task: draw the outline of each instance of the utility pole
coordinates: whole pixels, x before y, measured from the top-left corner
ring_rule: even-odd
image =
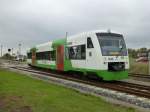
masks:
[[[66,39],[68,35],[68,32],[66,32]]]
[[[3,45],[1,45],[1,58],[3,54],[3,52],[2,54],[3,50]]]
[[[18,44],[19,48],[19,55],[21,55],[21,43]]]
[[[150,76],[150,51],[148,54],[148,69],[149,73],[148,73]]]
[[[12,49],[12,57],[13,55],[13,47]]]

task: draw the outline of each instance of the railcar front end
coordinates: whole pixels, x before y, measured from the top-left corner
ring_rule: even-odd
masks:
[[[119,80],[128,78],[129,60],[128,56],[128,52],[126,46],[123,35],[121,34],[113,33],[107,32],[109,33],[96,33],[96,34],[99,44],[101,52],[101,60],[104,60],[99,62],[101,62],[101,70],[97,74],[105,80]]]

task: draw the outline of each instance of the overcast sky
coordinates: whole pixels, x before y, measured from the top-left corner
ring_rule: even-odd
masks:
[[[0,44],[4,45],[4,50],[8,48],[13,48],[17,50],[18,44],[21,43],[22,45],[22,50],[25,54],[27,48],[56,38],[60,38],[65,36],[65,32],[67,32],[71,35],[86,31],[94,30],[99,29],[111,29],[123,33],[128,47],[133,48],[145,47],[149,47],[150,45],[150,0],[0,0]]]

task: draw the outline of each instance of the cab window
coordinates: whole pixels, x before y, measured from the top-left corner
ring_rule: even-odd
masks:
[[[94,48],[91,38],[92,37],[88,37],[87,40],[87,48]]]

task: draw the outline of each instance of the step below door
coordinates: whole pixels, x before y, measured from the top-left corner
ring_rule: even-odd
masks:
[[[64,47],[65,46],[61,45],[57,47],[57,70],[63,71],[64,69]]]

